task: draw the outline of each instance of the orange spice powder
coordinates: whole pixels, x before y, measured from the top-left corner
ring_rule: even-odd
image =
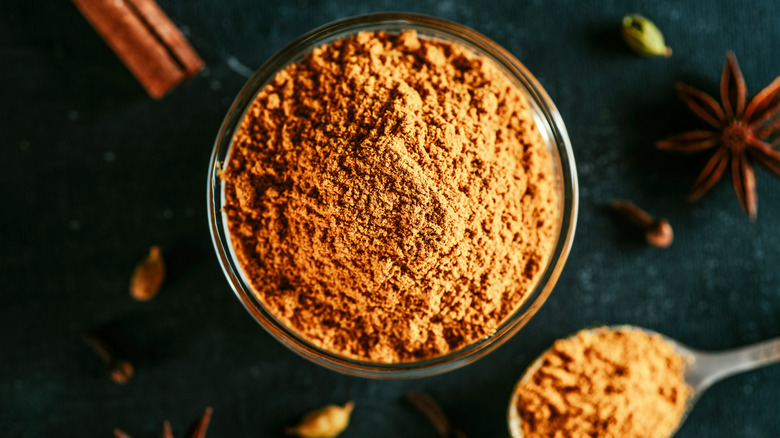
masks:
[[[238,259],[260,300],[279,320],[319,347],[352,358],[388,363],[428,358],[447,353],[489,336],[507,316],[514,312],[537,283],[555,244],[559,213],[551,156],[536,126],[524,96],[490,63],[457,44],[418,37],[414,32],[355,34],[314,50],[301,61],[285,68],[259,93],[238,129],[223,174],[229,232]]]
[[[674,351],[673,347],[660,336],[635,330],[602,329],[582,331],[572,338],[557,341],[550,350],[543,355],[538,369],[516,387],[514,408],[522,422],[522,430],[524,438],[667,438],[676,430],[693,390],[684,382],[685,359]]]

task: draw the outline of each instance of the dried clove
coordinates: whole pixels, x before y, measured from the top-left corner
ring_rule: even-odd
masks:
[[[465,433],[453,427],[449,419],[439,404],[430,396],[424,393],[413,391],[409,391],[406,395],[406,399],[429,419],[438,433],[442,438],[466,438]]]
[[[161,288],[165,275],[165,265],[160,248],[157,246],[152,246],[148,255],[136,265],[135,269],[131,278],[130,287],[130,293],[133,298],[140,301],[147,301],[154,297]]]
[[[111,348],[108,347],[103,340],[94,334],[90,333],[85,333],[83,337],[85,342],[104,362],[109,375],[116,383],[123,384],[127,383],[134,376],[134,369],[132,365],[129,361],[116,357]]]
[[[666,219],[656,219],[646,212],[631,202],[623,200],[614,200],[611,205],[613,209],[641,230],[644,234],[645,240],[652,245],[661,248],[669,247],[673,241],[673,231],[671,226]]]
[[[354,407],[354,402],[349,402],[342,407],[335,405],[329,405],[311,412],[305,415],[297,426],[287,428],[285,433],[297,435],[302,438],[331,438],[335,437],[345,430],[349,423],[351,413]]]

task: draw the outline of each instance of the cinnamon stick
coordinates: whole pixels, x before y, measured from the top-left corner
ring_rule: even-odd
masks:
[[[152,98],[160,98],[172,90],[175,86],[198,73],[205,65],[186,39],[157,4],[152,0],[72,0],[76,6],[139,81]]]

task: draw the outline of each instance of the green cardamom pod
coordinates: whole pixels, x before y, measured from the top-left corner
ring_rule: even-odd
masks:
[[[632,14],[624,17],[622,23],[622,36],[628,46],[639,54],[646,55],[670,57],[672,53],[672,49],[665,45],[664,37],[660,31],[653,22],[642,16],[637,14]]]

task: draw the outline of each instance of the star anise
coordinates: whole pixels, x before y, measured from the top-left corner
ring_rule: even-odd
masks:
[[[697,130],[674,136],[657,142],[656,148],[688,153],[712,149],[716,150],[693,185],[688,195],[689,201],[698,199],[719,181],[730,162],[733,184],[738,200],[751,220],[755,219],[757,211],[757,199],[755,191],[755,177],[752,164],[757,162],[776,175],[780,177],[780,154],[774,148],[780,144],[780,76],[760,92],[746,105],[746,85],[733,52],[728,52],[721,79],[721,104],[706,93],[684,84],[677,84],[677,91],[680,97],[697,116],[715,129],[713,130]]]
[[[186,436],[189,438],[205,438],[206,431],[212,414],[212,408],[208,407],[203,414],[198,417],[190,428],[190,433]],[[163,424],[163,438],[173,438],[173,435],[170,423],[166,420]],[[115,438],[133,438],[129,435],[117,428],[114,431]]]

